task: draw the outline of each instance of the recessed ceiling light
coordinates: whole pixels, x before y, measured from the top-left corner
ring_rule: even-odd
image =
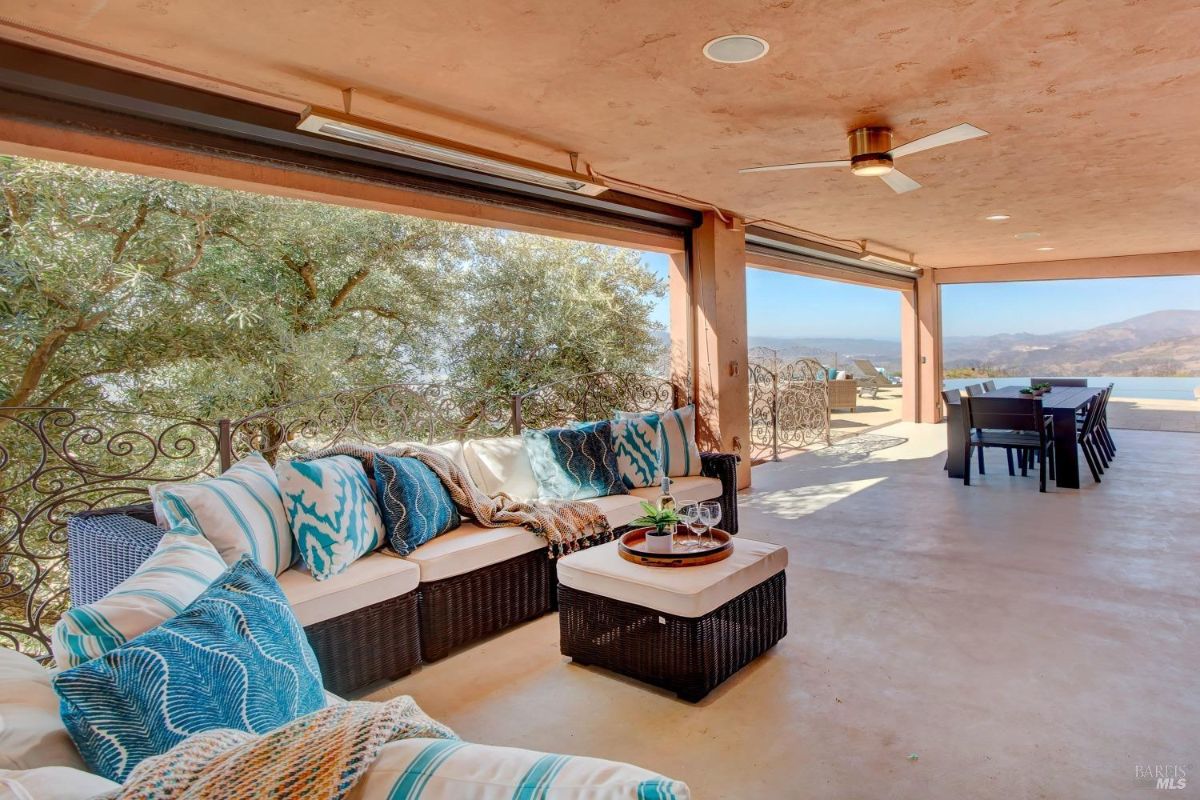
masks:
[[[1055,248],[1051,246],[1044,246],[1036,248],[1039,251],[1053,251]]]
[[[1005,214],[1000,214],[998,213],[989,215],[984,218],[985,220],[990,221],[996,222],[1009,220],[1012,216]]]
[[[1038,232],[1021,232],[1014,235],[1014,238],[1020,240],[1029,240],[1038,238],[1042,235]]]
[[[769,44],[762,38],[746,34],[735,34],[718,37],[706,43],[703,48],[704,56],[717,63],[734,64],[751,62],[764,56],[769,51]]]

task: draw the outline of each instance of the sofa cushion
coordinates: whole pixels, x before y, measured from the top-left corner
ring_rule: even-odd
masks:
[[[723,485],[719,479],[701,476],[673,478],[671,482],[671,494],[675,498],[677,507],[721,497],[723,490]],[[633,490],[630,494],[642,500],[656,502],[662,491],[656,487],[649,487]]]
[[[119,784],[83,770],[68,767],[52,766],[19,771],[0,770],[0,800],[86,800],[121,789]]]
[[[613,424],[607,420],[570,428],[526,429],[522,433],[539,489],[539,497],[564,500],[586,499],[626,493],[617,465],[611,433]]]
[[[732,555],[719,562],[680,569],[651,569],[625,560],[617,553],[617,543],[613,542],[579,551],[559,559],[556,566],[559,583],[570,588],[685,618],[697,618],[707,614],[784,570],[788,562],[787,549],[778,545],[736,537]]]
[[[633,765],[587,757],[551,754],[522,749],[470,743],[454,740],[412,738],[388,743],[382,748],[376,761],[348,794],[347,800],[382,800],[386,798],[409,798],[413,800],[459,800],[463,798],[551,798],[561,800],[685,800],[691,796],[686,785]]]
[[[431,450],[449,459],[463,471],[469,473],[469,468],[466,458],[464,442],[456,440],[446,440],[446,441],[429,444],[411,441],[398,441],[390,443],[388,447],[401,449],[409,447]]]
[[[262,734],[327,704],[316,658],[274,576],[245,555],[181,614],[105,655],[57,675],[51,680],[62,702],[62,721],[92,771],[120,783],[143,759],[163,753],[191,735],[222,727]]]
[[[357,560],[345,571],[327,580],[318,581],[300,564],[278,576],[278,582],[301,625],[308,626],[403,595],[416,589],[420,578],[420,569],[414,564],[386,551],[378,551]]]
[[[394,550],[401,555],[406,555],[416,547],[459,526],[462,520],[449,493],[431,468],[415,458],[398,458],[378,453],[373,460],[376,491],[388,541]]]
[[[633,520],[642,515],[641,501],[632,494],[621,494],[589,499],[585,501],[598,507],[605,516],[611,528],[618,528],[627,525]],[[657,490],[653,490],[655,499],[658,495]]]
[[[522,527],[515,526],[487,528],[469,522],[415,549],[405,558],[419,567],[421,584],[460,575],[538,550],[547,550],[547,540]]]
[[[276,468],[289,524],[304,562],[317,580],[327,579],[343,571],[359,558],[375,550],[384,540],[384,530],[378,506],[361,463],[351,456],[339,455],[305,462],[281,461]]]
[[[188,524],[181,524],[163,536],[154,552],[125,580],[104,597],[92,604],[69,608],[61,617],[53,630],[52,649],[58,669],[65,670],[98,657],[173,617],[194,600],[226,570],[226,565],[212,543]]]
[[[60,718],[59,701],[52,687],[50,674],[44,667],[27,655],[5,647],[0,647],[0,770],[22,770],[52,766],[69,767],[82,770],[86,767]]]
[[[183,522],[191,524],[213,543],[227,564],[233,564],[243,554],[249,554],[262,566],[276,575],[290,567],[294,559],[293,542],[275,472],[261,455],[253,452],[216,478],[188,483],[170,483],[154,485],[150,488],[156,516],[161,527],[172,528]]]
[[[538,487],[522,436],[507,436],[466,441],[464,451],[469,474],[477,487],[487,495],[494,496],[502,492],[515,500],[532,500],[538,497]]]
[[[612,440],[620,476],[627,490],[659,484],[661,473],[661,428],[651,420],[644,418],[630,418],[613,421],[612,426]]]

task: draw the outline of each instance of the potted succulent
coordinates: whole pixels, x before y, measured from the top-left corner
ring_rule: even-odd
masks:
[[[683,521],[674,508],[659,508],[647,502],[642,502],[643,515],[630,523],[631,525],[645,527],[646,551],[657,553],[669,553],[672,549],[672,536],[677,525]]]

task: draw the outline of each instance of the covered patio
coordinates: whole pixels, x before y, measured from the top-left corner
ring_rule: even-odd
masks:
[[[1193,532],[1200,501],[1189,488],[1200,478],[1200,438],[1180,433],[1118,431],[1122,452],[1112,480],[1027,501],[1034,478],[1011,478],[996,469],[968,491],[943,477],[944,435],[938,426],[899,423],[755,469],[755,485],[743,494],[740,514],[747,533],[788,547],[789,636],[695,707],[598,670],[563,663],[555,619],[545,618],[363,696],[375,699],[411,692],[439,717],[473,738],[547,748],[564,747],[663,766],[713,797],[1126,797],[1139,790],[1133,767],[1150,753],[1170,763],[1188,763],[1200,732],[1200,707],[1190,666],[1200,654],[1186,632],[1200,623],[1200,601],[1190,567],[1200,554]]]
[[[870,4],[448,2],[435,5],[342,0],[302,10],[285,3],[22,3],[0,18],[0,155],[496,232],[497,249],[519,233],[663,258],[667,310],[659,372],[605,364],[538,379],[501,370],[482,391],[458,392],[443,368],[419,365],[370,385],[281,391],[256,371],[270,401],[212,415],[142,417],[140,384],[113,382],[98,409],[61,399],[120,372],[106,367],[49,381],[46,367],[72,337],[156,310],[77,308],[28,277],[46,311],[76,315],[40,337],[14,337],[0,420],[0,689],[30,681],[57,708],[49,676],[84,670],[185,615],[220,576],[155,623],[77,662],[53,664],[59,618],[104,601],[158,552],[164,528],[213,539],[191,512],[165,512],[179,483],[207,485],[250,463],[266,486],[230,518],[251,544],[270,526],[276,570],[264,580],[301,663],[314,669],[306,713],[336,715],[340,700],[416,700],[423,733],[387,743],[424,742],[345,794],[349,798],[498,796],[460,788],[483,777],[522,797],[1121,798],[1146,788],[1185,788],[1197,761],[1200,564],[1200,404],[1114,398],[1107,414],[1119,452],[1101,481],[1038,493],[1036,477],[1008,476],[993,449],[987,474],[948,480],[941,288],[947,285],[1200,275],[1200,193],[1178,164],[1200,120],[1194,3]],[[831,373],[809,363],[793,415],[797,446],[771,448],[781,377],[763,377],[749,347],[748,266],[886,290],[900,308],[900,375],[851,411],[830,402]],[[438,496],[444,528],[418,541],[357,541],[353,558],[323,576],[295,533],[306,509],[279,477],[336,458],[374,531],[421,504],[386,502],[385,457],[418,462]],[[450,284],[425,281],[426,295],[384,288],[363,299],[367,266],[327,286],[274,242],[298,296],[394,320]],[[650,568],[649,538],[688,521],[653,515],[679,506],[714,513],[731,557],[681,569]],[[52,708],[55,741],[0,763],[0,779],[54,765],[121,784],[130,774],[103,771]],[[147,218],[142,210],[113,235],[111,285],[137,285],[150,272],[183,298],[191,290],[171,266],[120,258]],[[574,636],[647,667],[602,669],[568,644],[568,611],[599,627]],[[525,308],[546,298],[514,278],[495,328],[537,331]],[[620,463],[616,425],[646,438],[647,479],[629,482],[629,444]],[[415,789],[461,746],[461,784]],[[216,397],[230,384],[220,341],[201,388]],[[258,552],[209,546],[224,569],[258,564]],[[4,196],[5,239],[29,220],[11,192]],[[99,223],[47,189],[45,201],[85,228]],[[171,254],[199,264],[210,218],[194,221],[198,244]],[[71,571],[83,562],[125,570],[108,582]],[[77,528],[111,516],[85,556]],[[1060,444],[1092,406],[1060,413]],[[591,573],[569,570],[602,549],[613,557]],[[550,440],[594,436],[563,457]],[[664,677],[659,660],[666,650],[687,664]],[[557,343],[536,342],[519,356],[532,363]],[[480,253],[462,245],[443,264],[464,264]],[[619,551],[622,537],[640,531],[643,551]],[[559,769],[574,782],[558,796],[548,789]],[[578,476],[603,459],[613,456],[610,474]],[[231,307],[229,330],[258,321]],[[280,338],[300,342],[305,317]],[[302,366],[322,349],[291,351]],[[387,336],[364,324],[359,342]]]

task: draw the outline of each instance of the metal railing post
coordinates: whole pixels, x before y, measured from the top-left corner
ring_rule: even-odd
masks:
[[[780,462],[779,451],[779,408],[778,377],[777,373],[772,372],[772,390],[771,413],[772,422],[771,426],[772,436],[772,447],[773,461]]]

